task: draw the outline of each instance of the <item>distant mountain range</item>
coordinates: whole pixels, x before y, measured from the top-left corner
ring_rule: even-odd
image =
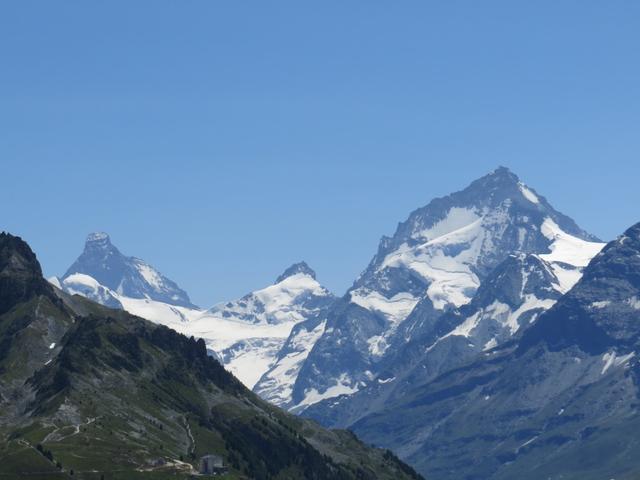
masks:
[[[62,278],[50,280],[68,293],[79,293],[105,305],[125,310],[204,340],[209,351],[261,397],[278,406],[333,427],[353,429],[367,441],[391,449],[430,478],[573,478],[569,468],[555,470],[544,463],[551,451],[533,447],[548,426],[565,422],[565,414],[538,418],[549,423],[528,424],[522,416],[531,416],[531,408],[544,408],[554,395],[578,395],[574,385],[586,386],[556,365],[543,371],[522,351],[548,358],[536,348],[525,348],[544,325],[557,337],[582,328],[599,338],[601,332],[590,325],[593,314],[621,308],[628,317],[635,315],[633,295],[620,299],[603,288],[590,310],[576,310],[567,329],[552,330],[548,318],[555,318],[558,327],[567,321],[556,314],[582,289],[606,253],[612,265],[628,262],[621,257],[611,258],[612,245],[634,244],[631,240],[615,241],[602,251],[605,244],[559,212],[539,193],[502,166],[458,192],[434,200],[411,213],[391,237],[384,237],[370,263],[343,297],[335,297],[317,282],[314,272],[304,263],[293,265],[271,285],[205,311],[195,308],[177,285],[140,260],[121,256],[104,234],[91,234],[84,253]],[[527,381],[532,385],[539,381],[554,382],[553,393],[517,390],[519,383],[500,370],[517,373],[500,362],[510,362],[534,376]],[[557,441],[558,461],[577,465],[583,438],[574,431],[566,442]],[[613,350],[597,350],[611,371],[616,366],[632,365],[635,351],[617,344]],[[640,472],[640,464],[621,456],[619,473],[605,465],[592,476]],[[469,380],[475,373],[501,379],[503,391],[480,395],[485,381]],[[512,395],[534,395],[540,401],[520,416],[508,404],[517,400]],[[514,453],[510,439],[523,424],[522,431],[536,432]],[[600,422],[584,404],[578,408],[584,425]],[[448,415],[474,419],[470,435]],[[474,418],[476,410],[497,422],[494,426]],[[515,422],[498,421],[499,409],[509,413]],[[582,354],[594,355],[580,346],[573,357],[586,361]],[[635,407],[623,401],[629,418],[635,418]],[[634,273],[620,266],[627,278],[633,284]],[[498,407],[490,400],[495,397],[507,402]],[[460,401],[459,406],[444,400],[450,397]],[[634,237],[631,229],[622,239]],[[476,424],[486,429],[482,435]]]
[[[0,477],[9,479],[34,478],[56,479],[60,478],[99,479],[105,478],[188,479],[198,474],[200,457],[212,454],[219,456],[228,478],[268,480],[301,478],[334,480],[417,479],[422,478],[388,452],[369,448],[347,431],[329,431],[312,422],[289,415],[259,399],[207,354],[205,343],[118,310],[106,308],[80,296],[71,296],[45,282],[33,251],[21,239],[2,232],[0,236]]]
[[[192,304],[187,293],[153,267],[140,259],[123,255],[112,243],[107,233],[92,233],[87,238],[84,251],[61,278],[55,277],[48,279],[51,283],[69,294],[79,294],[108,307],[124,309],[135,315],[172,328],[182,333],[204,339],[210,353],[218,359],[249,388],[253,387],[263,375],[274,365],[279,353],[292,330],[298,323],[324,317],[328,306],[334,302],[334,296],[318,283],[312,269],[302,261],[286,269],[272,285],[248,294],[238,300],[217,305],[208,310],[202,310]]]

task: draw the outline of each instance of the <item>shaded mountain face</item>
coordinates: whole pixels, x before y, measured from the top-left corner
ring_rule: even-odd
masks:
[[[406,344],[427,339],[435,325],[440,336],[458,326],[457,321],[468,321],[466,327],[471,327],[480,345],[474,343],[473,349],[495,345],[514,334],[527,317],[519,317],[526,311],[549,307],[560,293],[568,291],[580,278],[581,270],[603,246],[596,238],[579,228],[572,220],[558,212],[540,195],[525,185],[506,168],[499,168],[461,191],[435,200],[410,214],[408,219],[399,225],[393,237],[384,237],[374,258],[350,290],[329,311],[324,332],[313,347],[301,368],[292,389],[292,401],[286,406],[298,412],[315,403],[342,395],[350,395],[371,385]],[[449,315],[472,302],[481,287],[511,255],[535,255],[529,261],[538,263],[543,285],[508,303],[495,304],[496,313],[486,309],[473,318],[465,312]],[[507,329],[491,326],[493,313],[499,314],[498,324],[512,323]],[[517,283],[522,276],[517,265],[510,278]],[[489,295],[502,294],[494,289]]]
[[[109,309],[78,296],[70,296],[48,285],[40,275],[40,268],[28,246],[18,238],[5,234],[0,235],[0,275],[3,310],[0,314],[0,475],[7,478],[69,478],[136,478],[144,472],[144,478],[191,478],[200,456],[207,454],[221,455],[233,478],[272,479],[306,478],[313,479],[402,479],[420,477],[389,453],[367,447],[348,432],[324,430],[315,424],[286,414],[259,399],[207,354],[205,343],[118,310]]]
[[[18,238],[4,232],[0,234],[0,314],[3,314],[16,304],[35,295],[41,294],[48,291],[47,287],[43,282],[40,266],[30,249]]]
[[[357,421],[352,428],[367,441],[391,448],[431,479],[597,479],[601,478],[632,479],[640,475],[640,440],[636,434],[640,425],[640,364],[638,360],[640,343],[640,223],[603,249],[592,261],[575,287],[513,340],[483,353],[465,365],[405,391],[403,396],[387,403],[384,408]]]
[[[92,233],[87,238],[83,252],[67,271],[61,279],[63,283],[68,280],[76,284],[85,279],[74,277],[79,274],[91,277],[102,286],[122,296],[137,299],[149,299],[173,305],[191,308],[197,308],[191,302],[186,292],[179,288],[177,284],[163,275],[147,263],[140,259],[123,255],[111,242],[109,236],[105,233]]]

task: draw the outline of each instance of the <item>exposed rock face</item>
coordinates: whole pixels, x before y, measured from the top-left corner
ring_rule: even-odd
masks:
[[[105,233],[91,233],[87,238],[83,252],[62,277],[62,282],[75,274],[84,274],[94,279],[101,285],[125,297],[140,299],[146,298],[173,305],[191,308],[196,308],[191,302],[186,292],[179,288],[177,284],[163,275],[147,263],[140,259],[123,255],[111,242],[109,236]]]
[[[0,236],[0,314],[4,313],[15,304],[31,297],[48,291],[46,282],[43,282],[41,268],[29,246],[18,237],[2,232]]]
[[[325,331],[314,346],[300,370],[294,386],[290,408],[300,411],[316,402],[354,393],[377,383],[377,376],[388,370],[390,359],[397,357],[407,344],[427,340],[432,332],[443,336],[457,327],[457,321],[473,324],[474,349],[504,341],[542,309],[548,308],[557,297],[571,288],[580,277],[582,269],[603,245],[568,218],[555,210],[543,197],[525,185],[511,171],[501,167],[459,192],[437,199],[410,214],[405,222],[400,223],[393,237],[384,237],[374,258],[344,297],[336,303],[328,313]],[[499,281],[498,267],[508,276],[501,280],[502,292],[488,286],[480,292],[485,281]],[[485,296],[475,302],[483,305],[483,312],[460,311],[478,295]],[[491,311],[492,295],[508,296],[512,296],[492,306],[497,311]],[[530,279],[523,276],[528,267],[538,272]],[[527,291],[517,291],[517,286],[527,284]],[[496,321],[489,321],[495,312],[501,318]]]
[[[367,441],[392,448],[431,479],[478,478],[569,479],[632,478],[640,472],[640,443],[635,432],[640,425],[640,367],[638,355],[640,348],[640,223],[606,246],[592,261],[575,287],[563,296],[532,325],[501,347],[485,352],[468,363],[405,391],[402,398],[394,398],[381,409],[355,422],[351,427]]]

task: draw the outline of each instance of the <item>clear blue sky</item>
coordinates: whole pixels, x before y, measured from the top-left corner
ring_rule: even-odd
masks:
[[[327,1],[323,2],[205,1],[16,1],[0,6],[0,227],[25,237],[37,252],[47,274],[61,274],[79,253],[88,231],[106,230],[122,251],[149,261],[187,290],[203,307],[266,285],[291,263],[305,258],[326,285],[341,295],[375,252],[380,235],[391,234],[408,213],[436,196],[454,191],[499,165],[506,165],[586,229],[607,240],[640,219],[640,1]]]

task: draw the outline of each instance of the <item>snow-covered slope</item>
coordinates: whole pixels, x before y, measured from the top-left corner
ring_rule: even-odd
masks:
[[[204,339],[210,352],[250,388],[274,365],[283,346],[295,326],[306,321],[316,321],[324,316],[328,307],[334,300],[334,296],[318,283],[312,270],[303,262],[292,265],[280,276],[274,284],[251,293],[238,300],[218,305],[207,311],[192,307],[185,292],[177,291],[177,285],[149,265],[134,257],[125,257],[111,243],[107,234],[90,234],[84,252],[62,278],[53,277],[48,281],[68,293],[82,295],[109,307],[124,309],[133,314],[157,323],[163,324],[185,334]],[[109,282],[115,289],[100,282],[97,277]],[[90,271],[95,277],[87,273],[71,273],[77,270]],[[168,301],[157,300],[168,297]]]
[[[326,323],[325,313],[300,323],[295,326],[278,354],[274,364],[262,376],[254,387],[254,391],[266,400],[281,407],[285,408],[290,406],[292,399],[293,386],[300,371],[312,348],[324,332]]]
[[[92,277],[88,275],[80,273],[73,273],[62,280],[56,277],[49,278],[50,283],[72,295],[77,294],[88,298],[96,302],[111,308],[123,308],[122,304],[119,299],[119,296],[106,287],[102,286],[99,282]]]
[[[312,270],[303,262],[289,268],[274,284],[251,293],[238,300],[213,307],[188,326],[188,333],[204,339],[210,349],[218,352],[226,366],[246,385],[252,388],[265,372],[273,366],[281,349],[295,326],[305,321],[323,318],[328,308],[334,301],[333,295],[318,283]]]
[[[393,237],[383,237],[376,255],[350,290],[332,309],[328,315],[325,331],[308,356],[293,387],[293,405],[308,405],[312,398],[332,398],[332,392],[358,391],[371,383],[388,355],[392,355],[413,339],[419,337],[434,326],[442,315],[468,304],[474,297],[482,283],[498,265],[514,254],[535,254],[552,270],[553,289],[564,293],[579,279],[581,270],[602,247],[596,238],[583,231],[569,218],[556,211],[546,199],[524,184],[508,169],[501,167],[462,190],[446,197],[435,199],[426,206],[411,213],[407,220],[399,225]],[[534,305],[549,306],[549,302],[530,299],[528,304],[519,306],[528,311]],[[514,311],[505,312],[499,312],[515,331]],[[479,317],[456,328],[469,329]]]
[[[165,325],[178,330],[178,326],[194,320],[203,314],[202,310],[175,305],[146,298],[133,298],[127,297],[102,285],[94,278],[85,274],[76,273],[68,276],[62,280],[56,277],[49,278],[50,283],[68,293],[81,295],[103,305],[113,308],[123,309],[133,314],[157,323]]]

